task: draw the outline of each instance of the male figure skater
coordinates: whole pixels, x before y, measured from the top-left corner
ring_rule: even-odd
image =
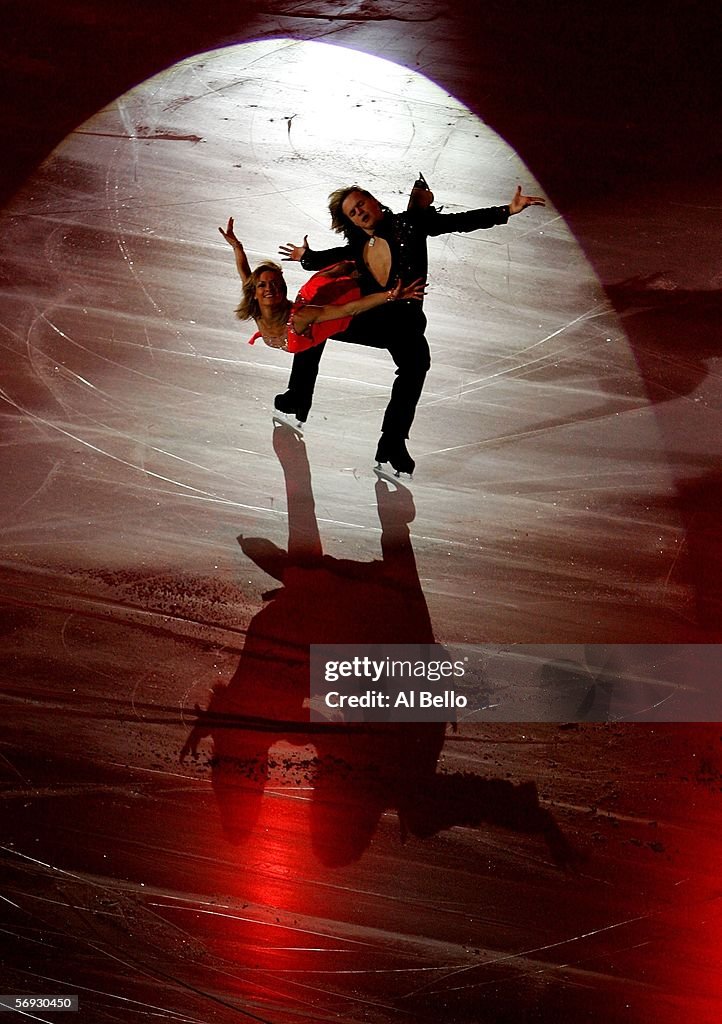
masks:
[[[453,232],[468,232],[506,223],[510,217],[533,205],[545,205],[542,198],[523,195],[520,185],[508,205],[444,215],[431,205],[433,196],[421,175],[414,186],[408,210],[395,215],[369,192],[355,185],[336,190],[328,197],[332,228],[346,238],[346,245],[323,251],[311,251],[306,236],[302,245],[287,244],[279,248],[284,260],[299,260],[304,269],[316,271],[345,259],[356,263],[362,295],[384,290],[399,278],[403,283],[426,278],[428,268],[427,237]],[[377,464],[390,463],[396,473],[412,474],[416,464],[405,446],[431,360],[425,333],[426,321],[421,302],[401,301],[379,307],[355,317],[347,329],[335,336],[340,340],[388,350],[397,369],[376,452]],[[323,344],[294,356],[287,392],[275,397],[275,408],[304,422],[310,410]]]

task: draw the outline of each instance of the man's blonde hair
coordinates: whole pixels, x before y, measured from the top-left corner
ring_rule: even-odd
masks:
[[[331,217],[331,228],[338,233],[343,234],[349,243],[361,237],[365,237],[364,232],[350,221],[342,209],[343,204],[350,194],[357,192],[373,200],[378,201],[369,191],[355,184],[335,190],[328,196],[328,206]],[[379,204],[384,214],[391,212],[383,204]]]

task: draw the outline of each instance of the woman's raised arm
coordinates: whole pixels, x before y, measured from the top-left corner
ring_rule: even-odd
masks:
[[[230,216],[226,229],[219,227],[218,229],[222,236],[233,249],[235,258],[236,266],[239,276],[244,285],[251,275],[251,270],[242,244],[236,236],[234,232],[234,219]]]

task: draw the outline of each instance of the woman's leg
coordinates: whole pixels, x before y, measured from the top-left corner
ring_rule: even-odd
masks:
[[[294,355],[287,392],[275,396],[274,404],[275,408],[282,412],[294,415],[302,422],[306,421],[312,404],[315,385],[321,357],[325,346],[325,342]]]

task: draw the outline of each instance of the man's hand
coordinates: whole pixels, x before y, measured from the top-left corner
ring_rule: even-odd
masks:
[[[510,215],[518,214],[528,207],[535,205],[545,206],[545,200],[541,197],[523,195],[521,186],[517,186],[514,196],[509,205]]]
[[[218,229],[221,234],[228,244],[235,249],[243,250],[242,244],[236,236],[234,232],[234,221],[233,217],[230,217],[225,231],[220,226]]]
[[[279,247],[279,253],[284,261],[298,261],[300,262],[308,248],[308,236],[306,235],[301,246],[290,242]]]

